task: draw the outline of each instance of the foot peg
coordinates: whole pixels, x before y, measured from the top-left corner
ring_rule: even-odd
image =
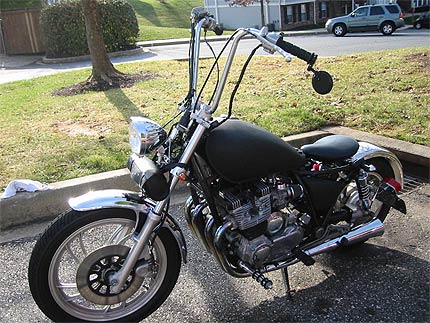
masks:
[[[260,283],[260,285],[266,289],[272,289],[273,285],[273,282],[269,279],[264,276],[259,270],[255,270],[250,267],[245,263],[241,261],[238,262],[239,266],[251,275],[251,277],[259,283]]]
[[[315,260],[310,256],[301,250],[297,249],[298,250],[293,251],[294,256],[301,261],[307,266],[310,266],[314,264],[315,262]]]

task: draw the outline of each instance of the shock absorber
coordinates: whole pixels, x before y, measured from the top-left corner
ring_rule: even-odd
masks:
[[[356,180],[357,187],[360,200],[362,201],[362,205],[365,210],[369,210],[371,205],[370,194],[370,188],[368,184],[368,174],[365,170],[361,169],[360,170],[358,176]]]

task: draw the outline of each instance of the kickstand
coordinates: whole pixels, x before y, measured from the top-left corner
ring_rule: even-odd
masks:
[[[288,267],[286,267],[281,269],[282,275],[284,282],[284,284],[286,291],[287,296],[291,301],[293,297],[293,295],[295,292],[295,290],[292,290],[290,286],[288,271]]]

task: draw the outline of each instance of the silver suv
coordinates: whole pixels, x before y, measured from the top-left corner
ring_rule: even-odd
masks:
[[[329,19],[326,23],[325,27],[329,33],[332,33],[338,37],[344,36],[348,32],[379,31],[384,35],[390,35],[398,28],[405,26],[402,11],[398,4],[390,4],[388,5],[371,5],[358,7],[358,8],[348,15]]]

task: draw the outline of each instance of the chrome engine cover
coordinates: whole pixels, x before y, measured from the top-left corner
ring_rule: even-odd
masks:
[[[303,238],[304,234],[304,228],[297,223],[296,215],[292,214],[282,213],[282,217],[284,218],[284,223],[276,233],[273,229],[275,227],[279,227],[279,219],[281,212],[274,212],[268,220],[267,227],[265,233],[250,240],[240,233],[236,235],[236,253],[239,258],[257,268],[258,268],[267,263],[284,260],[288,256],[291,254],[291,250],[298,245]]]

